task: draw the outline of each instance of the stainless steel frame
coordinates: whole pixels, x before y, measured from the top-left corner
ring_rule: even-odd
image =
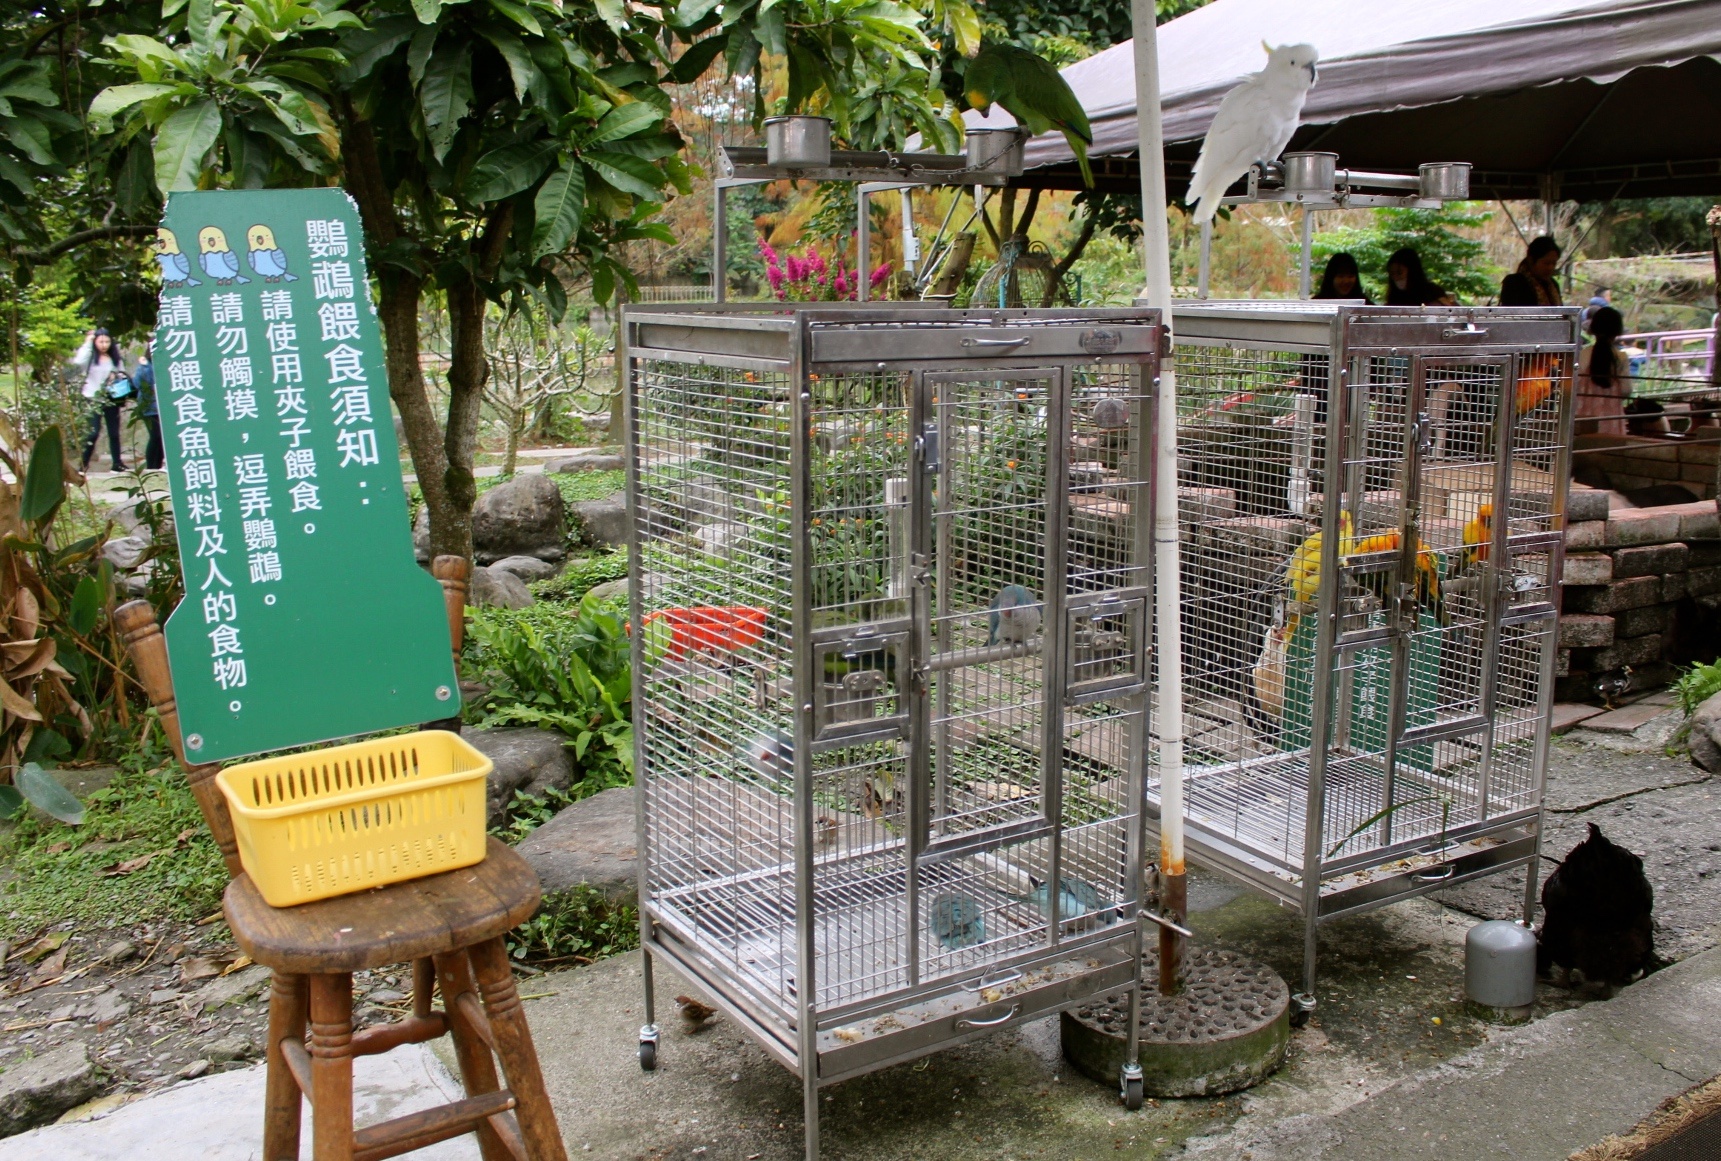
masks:
[[[1314,1003],[1317,924],[1506,869],[1527,866],[1526,918],[1534,908],[1557,628],[1578,313],[1572,309],[1380,308],[1331,303],[1199,302],[1176,308],[1183,578],[1188,856],[1263,891],[1306,917],[1304,1004]],[[1149,814],[1157,818],[1157,782],[1149,771]]]
[[[1141,982],[1144,825],[1153,399],[1162,334],[1155,310],[951,311],[925,305],[630,306],[624,314],[641,922],[648,994],[641,1063],[654,1067],[657,1047],[651,964],[662,955],[693,980],[803,1083],[808,1158],[818,1156],[818,1088]],[[988,618],[1005,585],[1021,585],[1041,621]]]

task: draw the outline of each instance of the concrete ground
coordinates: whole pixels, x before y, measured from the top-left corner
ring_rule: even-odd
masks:
[[[1638,735],[1579,730],[1554,744],[1547,850],[1561,856],[1595,820],[1616,840],[1644,854],[1657,894],[1658,952],[1676,963],[1604,1002],[1542,985],[1535,1023],[1514,1030],[1481,1023],[1462,1004],[1462,940],[1477,915],[1518,914],[1522,890],[1504,877],[1323,926],[1320,1007],[1312,1026],[1295,1033],[1286,1067],[1247,1095],[1160,1102],[1128,1114],[1110,1089],[1080,1078],[1060,1059],[1056,1020],[1042,1021],[833,1087],[822,1095],[824,1156],[831,1161],[1208,1157],[1257,1161],[1501,1157],[1555,1161],[1611,1132],[1623,1132],[1663,1099],[1721,1071],[1721,876],[1714,780],[1666,751],[1667,722],[1655,718]],[[693,1031],[676,1014],[672,997],[697,989],[660,969],[661,1068],[644,1075],[635,1062],[636,1035],[643,1016],[637,955],[531,979],[527,1008],[570,1155],[626,1161],[794,1161],[801,1156],[800,1086],[722,1015]],[[1296,979],[1301,927],[1294,917],[1222,879],[1197,873],[1191,881],[1192,924],[1201,942],[1245,951]],[[183,1084],[90,1124],[54,1127],[0,1144],[0,1161],[148,1156],[122,1147],[111,1125],[211,1084],[259,1074],[255,1069]],[[237,1088],[221,1098],[235,1116],[224,1133],[256,1135],[259,1100]],[[431,1100],[435,1083],[408,1083],[402,1100]],[[193,1155],[182,1134],[176,1153]]]

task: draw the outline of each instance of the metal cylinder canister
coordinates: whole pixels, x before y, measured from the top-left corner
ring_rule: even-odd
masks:
[[[1535,995],[1536,956],[1537,948],[1535,934],[1519,923],[1503,919],[1478,923],[1468,931],[1465,945],[1466,997],[1473,1004],[1497,1011],[1508,1018],[1521,1019],[1529,1016]]]

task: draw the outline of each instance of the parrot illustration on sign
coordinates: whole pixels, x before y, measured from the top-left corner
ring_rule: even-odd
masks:
[[[277,243],[271,228],[263,224],[255,224],[248,231],[249,259],[252,270],[267,282],[296,281],[297,277],[287,270],[286,256]]]
[[[161,272],[165,287],[193,287],[202,285],[201,281],[192,278],[190,260],[182,251],[174,233],[167,228],[158,228],[156,244],[157,249],[156,260]]]
[[[237,255],[233,253],[223,230],[214,226],[206,226],[199,231],[200,264],[205,273],[219,284],[247,283],[251,280],[241,274]]]

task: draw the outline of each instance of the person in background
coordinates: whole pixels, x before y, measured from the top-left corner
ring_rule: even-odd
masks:
[[[115,473],[126,470],[121,451],[120,428],[120,409],[133,388],[122,357],[111,335],[104,327],[89,332],[70,362],[72,366],[83,373],[82,396],[91,405],[90,426],[82,451],[82,469],[87,471],[105,419],[112,467]]]
[[[1525,257],[1519,264],[1516,271],[1503,279],[1499,296],[1499,306],[1562,306],[1562,297],[1556,278],[1562,251],[1553,238],[1545,235],[1536,238],[1529,243]]]
[[[1431,282],[1425,273],[1420,255],[1414,248],[1404,247],[1391,254],[1387,261],[1388,292],[1385,305],[1401,306],[1453,305],[1456,299],[1443,288]]]
[[[1627,430],[1624,414],[1626,400],[1630,393],[1627,356],[1616,344],[1624,329],[1622,314],[1610,306],[1597,309],[1586,328],[1595,340],[1580,352],[1577,364],[1577,395],[1574,428],[1577,434],[1597,434],[1624,435]]]
[[[164,468],[164,447],[161,434],[155,380],[149,346],[147,342],[139,356],[132,380],[139,407],[137,415],[149,434],[146,450],[146,468],[152,471]]]
[[[1313,299],[1360,300],[1366,304],[1372,304],[1372,300],[1362,286],[1359,267],[1354,256],[1347,252],[1339,252],[1332,255],[1325,266],[1319,287]]]
[[[1611,290],[1607,288],[1598,288],[1596,293],[1589,300],[1582,313],[1581,322],[1586,329],[1598,309],[1611,306]]]

